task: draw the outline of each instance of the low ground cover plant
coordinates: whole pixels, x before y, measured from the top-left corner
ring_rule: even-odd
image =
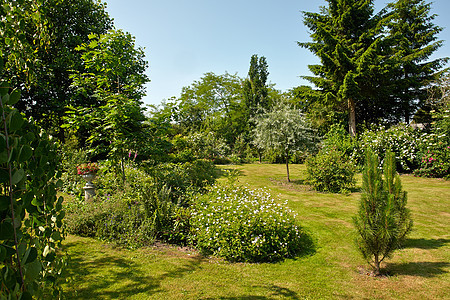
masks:
[[[296,221],[293,212],[273,199],[266,190],[254,190],[247,187],[234,184],[216,185],[206,194],[197,198],[194,204],[191,222],[194,243],[203,253],[216,255],[231,261],[250,262],[271,262],[295,256],[302,251],[311,249],[311,241]]]

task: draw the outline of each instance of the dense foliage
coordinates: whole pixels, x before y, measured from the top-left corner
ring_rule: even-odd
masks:
[[[59,160],[55,143],[31,121],[26,120],[23,115],[13,106],[19,101],[20,92],[16,90],[10,92],[7,83],[0,82],[0,118],[1,122],[0,143],[0,182],[2,186],[0,196],[0,244],[1,284],[0,297],[6,299],[22,299],[41,298],[46,294],[51,293],[55,299],[60,296],[60,283],[64,280],[60,276],[66,261],[59,251],[61,247],[61,242],[64,238],[63,219],[65,214],[62,208],[63,197],[57,197],[56,188],[60,186],[58,166]]]
[[[347,193],[355,184],[356,165],[354,161],[347,156],[346,156],[344,152],[338,149],[332,148],[325,148],[320,150],[318,154],[307,159],[306,162],[307,182],[315,189],[322,192],[343,193]]]
[[[295,215],[288,209],[275,201],[266,190],[252,190],[246,187],[237,185],[218,185],[210,189],[209,193],[196,199],[193,207],[191,224],[195,243],[202,252],[219,256],[231,261],[264,262],[277,261],[289,257],[293,257],[302,251],[310,250],[312,245],[308,237],[295,220]]]

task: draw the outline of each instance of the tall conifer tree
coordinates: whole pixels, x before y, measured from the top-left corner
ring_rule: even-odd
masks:
[[[417,109],[421,101],[425,100],[427,96],[425,87],[432,81],[436,80],[440,73],[439,71],[447,62],[449,58],[443,58],[435,59],[430,61],[429,58],[438,48],[442,46],[443,41],[437,39],[437,34],[442,31],[442,28],[432,23],[436,15],[430,14],[431,4],[427,3],[423,0],[398,0],[387,5],[390,12],[388,25],[389,33],[393,40],[392,54],[393,58],[398,60],[398,66],[393,77],[394,86],[391,103],[395,103],[397,111],[397,116],[402,118],[408,124],[411,117]]]
[[[304,12],[304,23],[311,31],[312,42],[297,43],[301,46],[308,49],[320,58],[322,64],[316,65],[310,65],[309,68],[315,76],[303,76],[323,92],[323,104],[331,104],[335,107],[346,108],[348,112],[349,122],[349,131],[352,136],[356,135],[357,108],[364,107],[361,112],[372,106],[370,102],[375,99],[374,95],[378,89],[374,84],[378,82],[377,78],[381,72],[383,56],[379,55],[382,42],[382,34],[381,17],[373,13],[373,0],[327,0],[328,7],[321,7],[320,13]]]

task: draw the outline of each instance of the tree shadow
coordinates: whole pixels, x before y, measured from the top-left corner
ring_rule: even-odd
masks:
[[[386,268],[390,274],[395,275],[402,275],[417,276],[429,278],[444,274],[449,271],[444,270],[450,266],[450,262],[410,262],[408,263],[387,263]]]
[[[275,285],[270,285],[268,286],[260,286],[260,288],[267,289],[267,292],[268,296],[245,295],[237,297],[231,297],[201,298],[204,300],[211,300],[215,299],[220,300],[256,300],[264,300],[278,298],[292,299],[295,300],[300,299],[298,295],[293,291],[287,288],[282,287]]]
[[[404,246],[403,244],[403,248],[409,248],[428,249],[437,249],[447,245],[450,241],[449,239],[429,239],[419,238],[417,239],[408,239],[406,240]]]
[[[189,272],[199,268],[200,263],[205,259],[201,256],[195,256],[184,262],[182,266],[157,276],[148,275],[143,272],[136,263],[129,259],[119,258],[105,254],[101,257],[87,260],[85,258],[86,253],[81,251],[77,252],[73,248],[77,247],[77,243],[69,243],[64,246],[66,251],[70,252],[70,261],[67,270],[67,278],[71,278],[75,284],[78,282],[85,282],[87,278],[93,280],[86,286],[79,286],[75,288],[75,292],[65,296],[69,299],[126,299],[134,295],[142,293],[149,296],[162,291],[161,282],[168,278],[178,278]],[[100,269],[108,267],[108,273],[105,275]],[[111,286],[119,283],[118,287],[111,290]],[[120,282],[126,282],[126,284],[120,284]]]

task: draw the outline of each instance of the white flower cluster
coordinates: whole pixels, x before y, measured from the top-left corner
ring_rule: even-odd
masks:
[[[300,228],[295,223],[295,213],[286,207],[287,201],[283,205],[274,200],[268,190],[253,190],[247,187],[238,186],[232,187],[214,186],[208,195],[199,198],[192,215],[192,223],[199,247],[221,256],[236,260],[271,260],[292,254],[298,249],[291,249],[299,246],[299,240],[302,234]]]

